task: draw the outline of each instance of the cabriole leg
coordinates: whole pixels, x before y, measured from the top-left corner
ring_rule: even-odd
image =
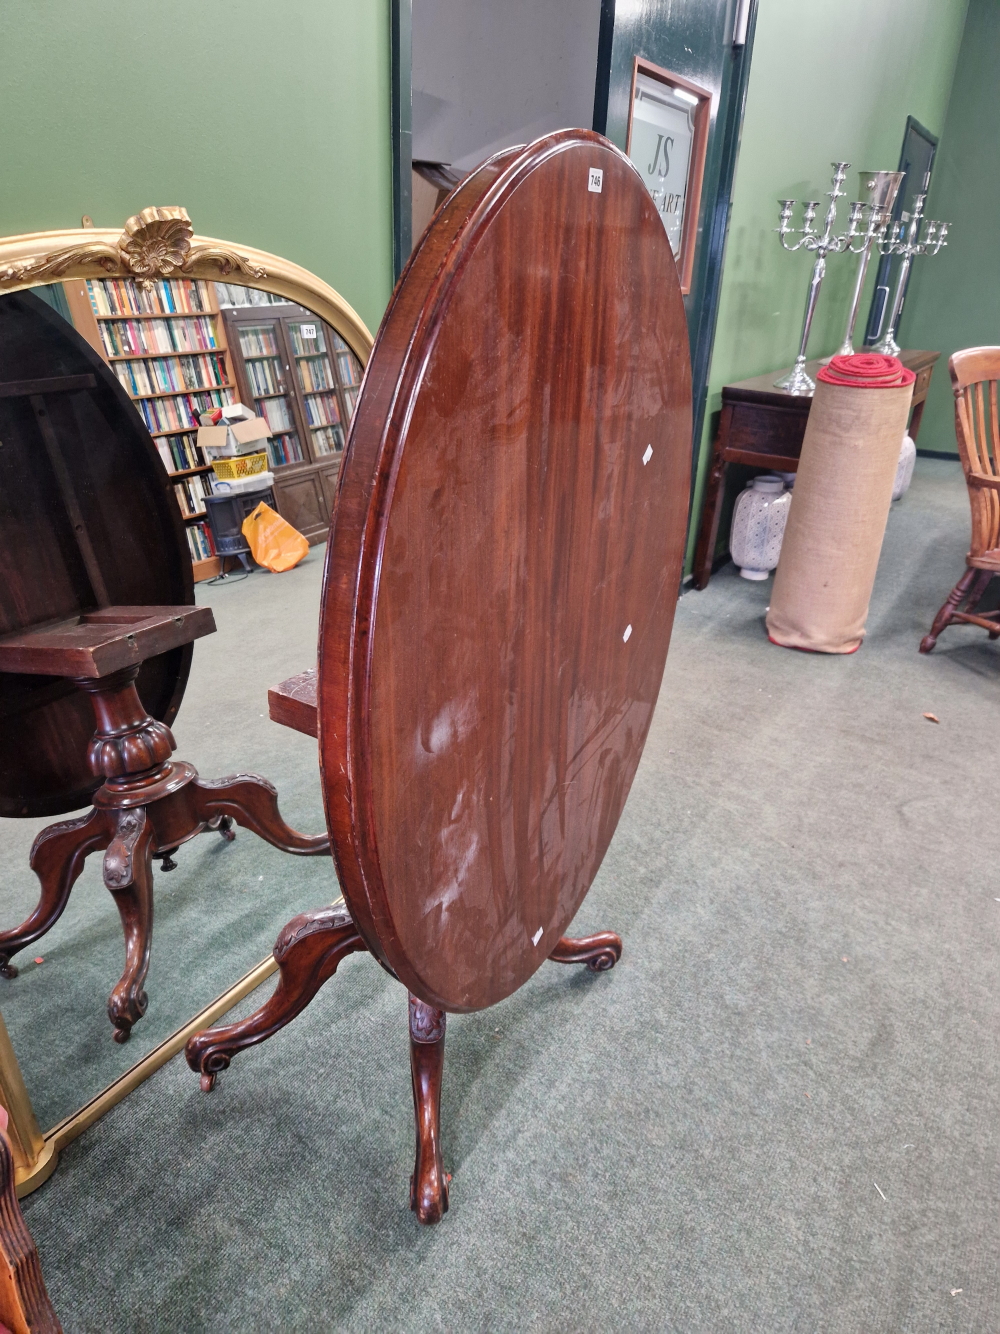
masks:
[[[408,998],[411,1071],[416,1133],[415,1167],[410,1184],[410,1206],[422,1224],[438,1223],[448,1209],[448,1180],[443,1167],[440,1148],[440,1103],[446,1024],[446,1013],[429,1005],[410,994]]]
[[[235,836],[231,828],[232,821],[250,830],[272,845],[287,853],[302,855],[329,855],[329,834],[304,835],[288,826],[279,813],[277,790],[263,777],[251,774],[239,774],[212,782],[198,778],[193,782],[191,795],[193,808],[199,818],[218,830],[229,841]]]
[[[190,1067],[201,1075],[201,1088],[207,1092],[213,1088],[218,1074],[227,1068],[236,1052],[264,1041],[290,1022],[304,1009],[322,986],[335,972],[341,960],[349,954],[367,949],[345,906],[341,903],[294,917],[281,931],[273,951],[280,975],[277,989],[263,1006],[243,1021],[195,1034],[187,1043],[185,1055]]]
[[[148,973],[153,917],[153,887],[152,860],[154,844],[154,830],[143,807],[117,811],[117,829],[104,857],[104,881],[115,899],[125,936],[126,962],[122,976],[109,997],[108,1014],[114,1029],[114,1040],[119,1043],[128,1042],[132,1027],[145,1013],[149,999],[142,986]]]
[[[86,857],[92,852],[106,848],[113,837],[115,825],[114,816],[96,807],[85,817],[52,825],[41,831],[34,841],[29,860],[41,883],[41,898],[29,918],[14,930],[0,933],[0,977],[15,978],[18,970],[8,962],[14,954],[41,937],[54,925],[64,911],[73,886],[83,869]]]

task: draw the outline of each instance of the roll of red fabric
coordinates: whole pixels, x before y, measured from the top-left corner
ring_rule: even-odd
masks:
[[[865,388],[894,388],[913,384],[916,374],[902,365],[898,358],[874,353],[862,353],[848,356],[838,355],[831,358],[828,364],[819,371],[817,378],[826,383]]]

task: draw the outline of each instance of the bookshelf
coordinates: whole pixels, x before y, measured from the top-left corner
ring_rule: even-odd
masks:
[[[202,280],[162,279],[143,289],[130,279],[86,279],[63,284],[75,326],[108,363],[135,404],[153,438],[173,488],[184,523],[196,581],[215,576],[220,568],[205,515],[204,497],[212,491],[206,476],[212,469],[197,446],[197,412],[236,401],[237,389],[214,283]]]
[[[313,543],[326,539],[342,454],[362,375],[360,363],[336,331],[300,305],[263,298],[251,290],[220,286],[227,341],[242,403],[254,403],[256,412],[267,419],[272,436],[269,446],[269,466],[274,470],[276,505],[281,514]]]

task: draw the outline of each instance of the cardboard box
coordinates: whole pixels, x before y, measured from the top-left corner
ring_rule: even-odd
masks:
[[[198,428],[197,445],[206,451],[208,457],[228,457],[256,452],[266,447],[266,442],[271,436],[266,420],[252,415],[249,419],[234,420],[231,424]]]

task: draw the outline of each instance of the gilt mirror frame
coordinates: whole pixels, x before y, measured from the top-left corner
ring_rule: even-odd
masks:
[[[126,221],[123,229],[89,226],[0,237],[0,294],[72,280],[126,278],[145,286],[162,279],[196,279],[234,283],[279,295],[317,315],[337,332],[365,367],[373,344],[372,335],[360,317],[339,293],[315,274],[282,257],[249,246],[195,234],[187,211],[180,206],[148,207]],[[57,1165],[60,1151],[173,1057],[193,1033],[212,1025],[277,970],[275,959],[269,955],[129,1069],[73,1113],[45,1132],[39,1127],[6,1029],[0,1014],[0,1103],[9,1111],[9,1133],[14,1149],[17,1192],[21,1198],[46,1181]]]

